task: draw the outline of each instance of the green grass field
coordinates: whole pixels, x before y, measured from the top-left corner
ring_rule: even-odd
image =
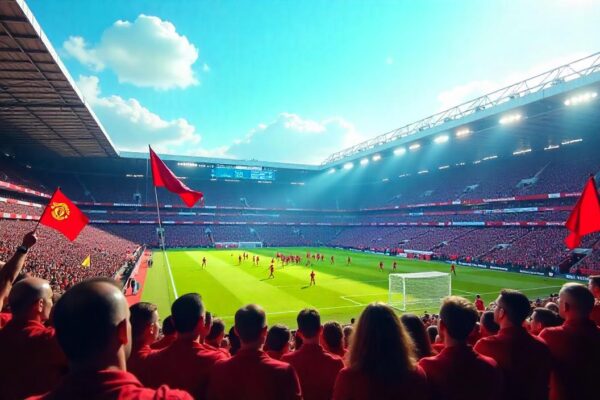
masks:
[[[251,258],[238,266],[238,256],[243,251],[202,249],[168,250],[168,256],[175,287],[179,295],[195,291],[201,294],[209,311],[226,322],[228,326],[232,322],[234,313],[240,306],[250,303],[260,304],[267,312],[269,324],[283,323],[295,328],[295,318],[298,311],[306,307],[315,307],[320,311],[323,321],[334,319],[346,324],[352,317],[357,317],[365,305],[374,301],[388,301],[388,278],[393,260],[398,261],[398,273],[432,271],[449,272],[449,265],[444,263],[420,261],[326,248],[264,248],[247,250]],[[500,289],[509,288],[521,290],[533,299],[556,292],[565,281],[556,279],[458,266],[456,276],[452,278],[452,292],[472,300],[477,293],[481,294],[486,303],[496,298]],[[154,252],[154,265],[148,272],[141,300],[158,304],[160,313],[163,318],[170,314],[170,305],[175,298],[170,277],[161,252]],[[311,267],[292,265],[283,267],[276,263],[275,279],[268,279],[268,268],[272,258],[279,251],[285,254],[298,254],[304,259],[306,252],[326,254],[326,261],[314,263],[317,286],[309,286]],[[260,266],[252,266],[252,255],[260,255]],[[380,259],[385,262],[385,273],[380,272],[378,266]],[[201,259],[207,257],[207,269],[201,269]],[[348,267],[345,262],[349,254],[352,258],[352,264]],[[336,265],[331,265],[328,258],[335,255]],[[438,312],[429,308],[428,312]]]

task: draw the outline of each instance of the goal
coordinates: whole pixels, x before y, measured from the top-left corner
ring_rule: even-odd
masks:
[[[416,273],[389,274],[389,305],[401,311],[416,310],[430,310],[430,312],[436,312],[439,310],[441,299],[451,294],[451,277],[449,273],[435,272],[420,272]]]

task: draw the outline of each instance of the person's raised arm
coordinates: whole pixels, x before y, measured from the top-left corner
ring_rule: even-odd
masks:
[[[37,243],[37,237],[34,232],[28,232],[23,238],[22,244],[17,249],[15,253],[0,269],[0,310],[2,310],[4,304],[4,300],[8,297],[13,284],[23,267],[28,250]]]

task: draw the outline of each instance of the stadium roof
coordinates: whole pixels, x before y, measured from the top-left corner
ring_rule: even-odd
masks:
[[[2,145],[16,151],[29,152],[48,149],[62,157],[94,157],[117,156],[118,153],[99,121],[76,88],[75,84],[25,2],[21,0],[2,0],[0,4],[0,133],[3,139]]]

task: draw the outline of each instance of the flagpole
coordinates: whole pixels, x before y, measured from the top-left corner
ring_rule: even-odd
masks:
[[[47,209],[50,204],[50,200],[53,198],[56,193],[60,188],[61,187],[57,187],[57,188],[51,197],[48,203],[39,217],[37,223],[34,228],[33,233],[37,233],[36,232],[45,213]]]
[[[172,289],[176,300],[178,296],[174,282],[167,253],[165,247],[165,242],[164,231],[162,227],[162,223],[161,221],[159,205],[156,186],[154,186],[156,205],[158,220],[159,229],[161,233],[161,236],[159,236],[159,243],[162,249],[163,256],[166,267],[167,265],[167,270],[170,278]]]

